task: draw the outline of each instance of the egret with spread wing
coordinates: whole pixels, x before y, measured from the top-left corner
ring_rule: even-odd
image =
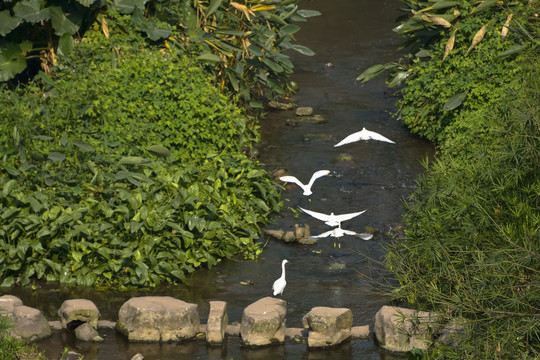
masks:
[[[333,147],[338,147],[349,143],[356,142],[362,140],[374,140],[386,142],[390,143],[395,144],[395,142],[389,139],[378,133],[368,130],[364,127],[361,131],[348,135],[347,137]]]
[[[328,175],[331,172],[328,170],[319,170],[314,173],[311,178],[308,184],[306,185],[304,184],[295,177],[293,176],[283,176],[279,178],[281,181],[294,183],[301,187],[303,191],[303,195],[308,196],[312,194],[311,188],[316,179],[320,177]]]
[[[315,218],[325,222],[327,225],[335,227],[336,226],[340,226],[341,222],[351,219],[365,212],[366,210],[359,212],[351,213],[347,214],[335,215],[333,212],[329,215],[308,210],[304,209],[300,207],[302,211]]]

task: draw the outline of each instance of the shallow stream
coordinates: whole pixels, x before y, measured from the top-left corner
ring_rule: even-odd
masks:
[[[399,227],[403,200],[414,188],[415,180],[422,172],[421,159],[433,154],[433,146],[409,133],[400,122],[391,117],[395,98],[389,94],[382,77],[362,86],[354,79],[370,65],[398,60],[396,49],[402,41],[392,32],[399,5],[398,1],[383,0],[302,0],[301,8],[319,10],[324,16],[310,18],[297,35],[298,43],[309,47],[317,53],[311,57],[290,53],[296,68],[291,78],[299,84],[300,91],[290,100],[300,106],[309,106],[326,119],[325,123],[288,126],[287,119],[296,119],[295,111],[272,111],[261,123],[262,140],[257,146],[261,161],[269,171],[283,169],[306,183],[316,169],[329,169],[332,175],[316,180],[311,197],[305,197],[297,186],[291,185],[282,193],[286,208],[268,228],[292,230],[295,224],[310,226],[312,236],[331,229],[323,223],[305,214],[291,211],[299,206],[319,212],[340,214],[367,210],[363,215],[342,223],[345,229],[363,232],[366,225],[380,230],[373,240],[366,241],[347,235],[334,244],[334,238],[322,238],[314,245],[290,245],[270,239],[259,261],[225,261],[212,269],[197,271],[189,286],[164,287],[135,292],[104,292],[83,288],[4,289],[0,292],[19,296],[25,304],[42,310],[49,320],[57,320],[57,310],[65,299],[86,298],[95,302],[103,319],[117,321],[119,307],[130,297],[145,295],[169,295],[198,305],[202,323],[206,322],[209,300],[224,300],[229,304],[229,322],[240,321],[243,308],[255,301],[271,294],[272,282],[280,276],[282,259],[287,259],[287,285],[283,296],[287,303],[287,327],[301,327],[302,316],[315,306],[348,307],[354,312],[354,326],[371,324],[374,313],[389,300],[382,293],[389,278],[379,263],[394,230]],[[179,344],[130,344],[112,330],[101,331],[105,343],[91,344],[76,341],[65,332],[55,332],[53,337],[38,344],[50,359],[57,359],[63,348],[68,347],[85,355],[85,360],[100,359],[113,360],[128,359],[139,351],[147,360],[158,359],[394,359],[399,358],[381,350],[370,340],[354,340],[333,349],[318,351],[308,350],[305,343],[288,342],[284,345],[260,349],[243,349],[238,338],[230,337],[224,347],[210,348],[202,340]],[[335,143],[363,127],[378,132],[395,141],[395,145],[376,141],[360,142],[334,148]],[[335,161],[343,153],[349,154],[353,161]]]

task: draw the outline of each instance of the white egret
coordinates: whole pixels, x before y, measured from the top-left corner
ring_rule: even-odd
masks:
[[[362,140],[376,140],[390,143],[395,144],[395,142],[389,139],[378,133],[368,130],[364,127],[361,131],[348,135],[347,137],[333,147],[338,147],[349,143],[356,142]]]
[[[366,210],[359,212],[352,213],[339,215],[335,215],[333,212],[329,215],[308,210],[304,209],[300,207],[301,210],[313,217],[325,222],[327,225],[335,227],[336,226],[340,226],[341,222],[351,219],[365,212]]]
[[[281,181],[294,183],[301,187],[303,191],[303,195],[307,196],[312,194],[311,188],[315,180],[319,178],[320,177],[328,175],[331,172],[328,170],[319,170],[314,173],[311,178],[308,184],[306,185],[304,184],[295,177],[293,176],[283,176],[279,178]]]
[[[342,229],[341,227],[337,227],[333,229],[316,236],[313,236],[313,238],[321,238],[330,236],[332,237],[339,238],[345,235],[357,235],[357,233],[353,231]]]
[[[279,278],[274,282],[272,287],[273,291],[273,295],[276,296],[279,294],[282,295],[285,287],[286,286],[285,273],[285,264],[289,262],[285,258],[282,262],[282,273],[280,278]]]

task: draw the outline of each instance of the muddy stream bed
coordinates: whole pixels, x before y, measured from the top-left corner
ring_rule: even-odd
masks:
[[[259,159],[270,172],[281,168],[307,183],[314,170],[329,169],[331,174],[316,181],[311,196],[305,197],[297,186],[288,186],[282,196],[286,208],[267,229],[293,230],[294,224],[310,226],[312,236],[330,230],[326,224],[303,213],[296,214],[292,210],[301,207],[319,212],[340,214],[367,210],[363,215],[342,223],[345,229],[363,233],[366,225],[380,230],[371,241],[364,241],[354,236],[345,236],[334,244],[334,238],[323,238],[313,245],[292,245],[270,239],[258,261],[225,261],[210,270],[201,270],[192,276],[190,286],[161,287],[134,292],[98,291],[94,289],[53,286],[36,290],[24,289],[1,289],[1,293],[19,296],[26,305],[40,309],[49,320],[58,320],[57,310],[65,299],[84,298],[94,301],[101,313],[101,319],[117,321],[119,307],[130,297],[146,295],[169,295],[198,305],[202,323],[206,323],[209,300],[225,300],[229,306],[229,322],[241,321],[243,308],[255,301],[271,294],[272,282],[280,276],[282,259],[287,259],[287,285],[283,296],[287,303],[287,327],[301,327],[302,316],[315,306],[345,307],[352,309],[354,319],[353,326],[371,324],[374,315],[388,300],[383,291],[390,279],[378,262],[384,257],[384,245],[391,241],[393,232],[399,227],[403,200],[414,188],[416,179],[422,172],[421,159],[433,155],[433,146],[409,133],[392,115],[395,99],[388,91],[382,77],[362,86],[354,80],[368,66],[397,60],[400,40],[392,31],[399,1],[372,0],[303,0],[299,7],[321,11],[322,16],[309,19],[296,36],[298,43],[309,47],[317,53],[312,58],[291,52],[296,71],[290,78],[298,83],[300,90],[290,101],[300,106],[313,107],[314,113],[324,117],[325,122],[317,124],[286,125],[288,120],[297,120],[294,110],[270,112],[261,124],[262,141],[258,144]],[[400,357],[381,351],[372,340],[353,340],[333,349],[313,351],[304,343],[288,342],[284,345],[258,349],[241,348],[239,338],[232,337],[221,347],[207,347],[202,339],[179,344],[130,344],[112,330],[99,331],[106,340],[101,344],[77,342],[70,334],[58,331],[50,338],[37,344],[50,359],[57,359],[65,346],[84,355],[85,360],[100,359],[113,360],[128,359],[140,352],[146,360],[159,359],[396,359]],[[362,127],[379,132],[397,143],[391,144],[375,141],[354,143],[335,148],[334,144]],[[341,154],[347,154],[352,161],[336,161]]]

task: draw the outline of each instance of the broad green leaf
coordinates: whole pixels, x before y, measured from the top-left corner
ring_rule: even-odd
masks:
[[[461,4],[457,1],[439,0],[429,7],[436,10],[438,10],[448,8]]]
[[[3,196],[5,197],[9,195],[17,183],[18,182],[14,179],[11,179],[4,185],[3,190]]]
[[[299,15],[305,18],[313,17],[315,16],[319,16],[322,14],[318,11],[314,10],[304,10],[302,9],[295,12]]]
[[[471,11],[471,15],[485,10],[497,4],[497,0],[484,0],[483,2],[479,4],[476,8]]]
[[[210,4],[207,9],[206,14],[207,17],[214,13],[222,3],[222,0],[211,0]]]
[[[50,14],[52,25],[56,35],[61,36],[65,34],[69,34],[72,35],[76,33],[79,27],[74,23],[67,18],[63,12],[61,7],[57,6],[49,7],[50,11],[49,10]]]
[[[369,68],[359,75],[356,79],[358,81],[366,82],[374,78],[382,73],[382,72],[398,67],[398,65],[393,63],[388,63],[384,64],[380,64],[374,65]]]
[[[96,1],[94,0],[77,0],[77,2],[86,7],[88,7],[94,3]]]
[[[250,101],[249,105],[251,105],[249,106],[255,109],[263,109],[263,103],[259,101]]]
[[[5,45],[7,46],[0,47],[0,82],[6,81],[11,79],[21,72],[26,69],[27,64],[23,53],[20,47],[14,44],[9,43]]]
[[[211,62],[220,62],[221,60],[222,59],[218,56],[214,54],[210,53],[204,53],[200,55],[195,59],[199,60]]]
[[[0,283],[0,287],[11,287],[14,283],[15,282],[13,277],[11,276],[9,276],[3,279],[1,285]]]
[[[40,70],[37,76],[42,79],[45,83],[51,86],[54,86],[55,84],[51,77],[41,70]]]
[[[447,100],[443,107],[443,111],[450,111],[456,108],[462,104],[467,94],[466,92],[461,92],[454,95]]]
[[[83,141],[79,140],[73,140],[72,143],[76,146],[82,150],[89,152],[93,152],[95,151],[94,147],[90,145]]]
[[[137,26],[139,30],[145,32],[152,41],[156,41],[163,38],[167,38],[171,33],[171,28],[169,24],[163,23],[158,24],[156,21],[143,20]]]
[[[307,56],[311,56],[315,55],[315,52],[308,48],[308,47],[296,44],[292,44],[294,45],[291,45],[291,49],[292,49],[302,54]]]
[[[271,70],[277,73],[279,73],[283,72],[283,69],[279,64],[272,60],[266,57],[264,57],[263,59],[262,57],[262,62],[268,66]]]
[[[66,33],[60,37],[58,47],[58,52],[59,54],[64,56],[70,54],[72,51],[74,46],[74,42],[73,38],[70,34]]]
[[[253,45],[248,46],[248,51],[250,52],[256,56],[263,56],[263,54],[260,48],[259,47],[252,44]]]
[[[35,23],[50,19],[49,8],[41,9],[45,2],[42,0],[23,0],[14,5],[13,9],[15,16],[28,22]]]
[[[145,6],[145,5],[148,0],[113,0],[113,4],[112,5],[113,7],[118,9],[122,14],[130,14],[136,9],[144,10]]]
[[[500,53],[495,57],[500,58],[501,58],[519,53],[527,47],[523,45],[514,45],[507,50]]]
[[[66,146],[68,144],[69,140],[67,134],[63,133],[65,134],[62,134],[60,141],[60,143],[62,146]]]
[[[151,160],[144,158],[136,156],[126,156],[128,157],[123,157],[119,162],[120,165],[142,165],[151,163]]]
[[[404,80],[410,75],[410,72],[406,71],[400,71],[394,76],[392,80],[388,85],[389,88],[393,88],[393,87],[401,85]]]
[[[290,35],[295,33],[300,30],[300,27],[296,25],[292,24],[288,24],[284,26],[283,26],[279,29],[279,33],[283,36],[284,35]]]
[[[219,28],[215,30],[214,29],[214,33],[227,35],[238,36],[243,36],[248,34],[244,31],[232,29],[223,29]]]
[[[0,12],[0,34],[1,36],[5,36],[9,33],[19,25],[20,20],[15,17],[11,17],[9,10],[5,10]]]
[[[53,160],[51,161],[61,162],[65,160],[66,158],[64,154],[59,152],[52,152],[48,155],[48,159]]]
[[[45,141],[49,141],[53,139],[53,138],[49,136],[39,135],[35,135],[37,136],[33,136],[32,139],[36,140]]]
[[[161,145],[153,145],[148,148],[148,151],[152,153],[157,156],[162,157],[167,157],[171,154],[170,150],[165,147]]]

